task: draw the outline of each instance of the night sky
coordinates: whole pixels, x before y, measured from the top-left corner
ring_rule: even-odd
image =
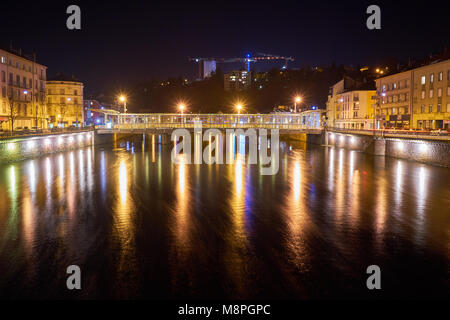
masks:
[[[396,57],[407,61],[409,57],[421,57],[441,51],[449,44],[450,25],[445,2],[427,1],[420,2],[392,1],[386,3],[367,1],[297,1],[293,2],[277,1],[201,2],[185,1],[180,3],[147,1],[136,2],[132,1],[48,2],[34,1],[29,3],[9,1],[2,4],[0,18],[1,45],[7,48],[12,40],[14,48],[19,48],[28,53],[35,51],[39,62],[48,66],[48,77],[60,72],[74,75],[84,83],[87,94],[97,93],[111,87],[119,88],[143,79],[164,78],[171,76],[182,76],[193,80],[197,71],[196,65],[188,61],[187,56],[216,57],[242,57],[248,52],[254,54],[259,52],[296,57],[290,67],[299,67],[303,65],[328,65],[332,63],[360,65],[377,63],[383,57]],[[82,14],[82,31],[71,31],[66,28],[66,7],[71,4],[80,5]],[[382,29],[373,31],[366,29],[366,7],[371,4],[377,4],[381,7],[382,19]],[[274,66],[259,62],[255,67],[259,72]],[[222,65],[224,70],[237,66]]]

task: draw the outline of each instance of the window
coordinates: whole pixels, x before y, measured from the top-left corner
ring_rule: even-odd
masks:
[[[437,111],[438,113],[441,112],[441,104],[438,104],[437,107]]]
[[[447,96],[450,96],[450,86],[448,86],[447,89]]]
[[[431,74],[430,77],[430,83],[433,83],[434,81],[434,74]]]
[[[428,112],[431,113],[433,112],[433,107],[434,106],[430,105],[429,106]]]
[[[438,88],[437,91],[437,95],[438,97],[442,97],[442,88]]]
[[[433,98],[433,94],[434,92],[433,91],[435,90],[431,89],[429,91],[429,98]]]
[[[386,90],[386,85],[383,85],[382,87],[382,91],[385,92]],[[449,73],[450,75],[450,70]]]
[[[448,113],[449,111],[450,113],[450,102],[447,103],[447,109],[446,107]]]
[[[425,106],[422,105],[421,108],[421,113],[424,113],[425,111]]]
[[[64,97],[60,97],[60,102],[61,104],[65,104],[65,101]]]
[[[421,84],[424,85],[425,85],[426,81],[426,77],[424,75],[422,76],[421,77]]]
[[[397,112],[396,108],[392,108],[392,114],[396,114]]]
[[[6,75],[5,71],[2,71],[1,74],[1,80],[2,82],[6,82]]]
[[[60,94],[63,95],[65,94],[65,90],[64,89],[60,89]]]
[[[74,90],[74,95],[78,95],[78,91],[76,90]]]
[[[6,61],[5,57],[2,56],[1,59],[1,63],[5,63]]]
[[[398,95],[394,95],[393,98],[393,102],[398,102]]]
[[[421,99],[425,99],[425,90],[422,90],[421,93]]]
[[[405,81],[405,88],[408,88],[409,86],[409,81],[407,78]]]
[[[394,82],[393,85],[393,89],[397,89],[397,83]]]
[[[438,81],[442,81],[443,79],[443,72],[439,72],[438,75]]]
[[[2,97],[5,98],[6,98],[6,87],[2,87]]]

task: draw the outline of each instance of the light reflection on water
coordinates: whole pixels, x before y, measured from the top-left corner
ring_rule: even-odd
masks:
[[[65,267],[76,262],[82,266],[87,287],[79,297],[327,297],[360,296],[365,294],[358,277],[369,264],[382,264],[386,281],[392,280],[397,284],[389,290],[408,295],[421,295],[420,289],[429,289],[439,295],[446,291],[449,233],[448,209],[450,202],[450,170],[396,159],[382,159],[343,149],[302,146],[283,142],[278,176],[260,176],[258,165],[249,165],[245,156],[245,141],[230,147],[235,163],[228,165],[190,165],[184,161],[176,165],[170,162],[170,146],[159,145],[160,137],[150,135],[139,141],[116,142],[116,147],[87,148],[25,161],[0,167],[0,268],[0,296],[23,297],[64,297]],[[404,275],[400,271],[405,258],[412,269]],[[419,279],[415,286],[410,285],[409,279],[415,276]]]

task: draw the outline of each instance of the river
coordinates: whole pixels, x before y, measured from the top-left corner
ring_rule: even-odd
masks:
[[[171,146],[137,136],[113,145],[96,146],[0,166],[0,298],[21,299],[154,298],[287,298],[291,299],[397,297],[447,297],[448,288],[450,215],[450,169],[392,158],[376,157],[354,151],[289,142],[281,142],[279,173],[272,176],[259,175],[258,166],[238,161],[232,165],[173,165],[170,156]],[[381,268],[381,290],[369,291],[366,286],[366,267],[376,264]],[[80,265],[83,289],[70,291],[66,287],[68,265]]]

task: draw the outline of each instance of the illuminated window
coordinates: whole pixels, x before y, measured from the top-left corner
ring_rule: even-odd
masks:
[[[431,105],[429,105],[429,108],[428,112],[431,113],[433,112],[433,106]]]
[[[447,103],[447,109],[446,107],[448,113],[449,111],[450,113],[450,102]]]
[[[438,97],[442,97],[442,88],[438,88],[437,93]]]
[[[425,76],[421,76],[421,84],[424,85],[425,85],[426,81],[426,77]]]
[[[443,79],[443,72],[439,72],[438,75],[438,81],[442,81]]]
[[[422,90],[421,93],[421,99],[425,99],[425,90]]]
[[[435,90],[431,89],[429,91],[429,98],[433,98],[433,95],[434,91]]]
[[[430,77],[430,83],[433,83],[434,81],[434,74],[431,74]]]
[[[425,111],[425,106],[422,105],[421,108],[421,113],[424,113]]]

